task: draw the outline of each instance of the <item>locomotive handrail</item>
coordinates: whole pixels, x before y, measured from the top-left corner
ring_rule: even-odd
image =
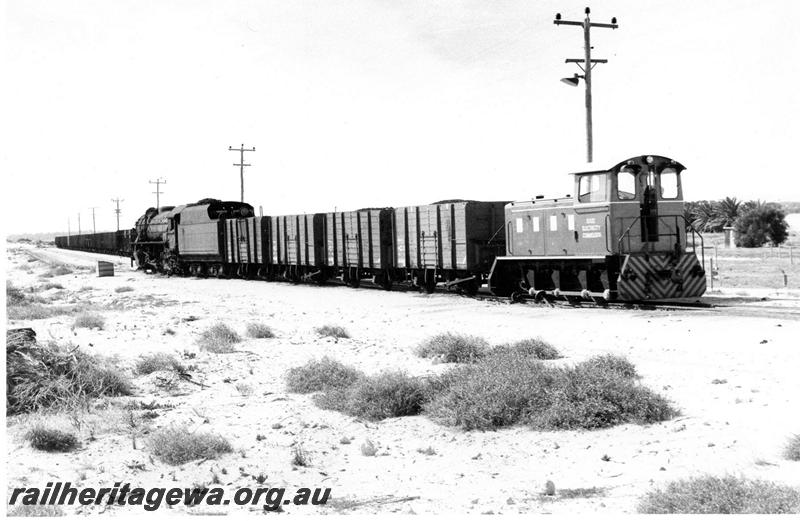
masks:
[[[688,221],[684,215],[679,214],[663,216],[657,217],[660,223],[665,218],[674,218],[675,222],[675,233],[659,233],[658,236],[665,236],[669,237],[674,236],[678,239],[678,244],[680,241],[680,229],[678,226],[679,219],[682,219],[684,223],[684,228],[686,235],[690,230],[692,234],[692,249],[695,254],[697,250],[696,241],[698,236],[701,244],[701,265],[705,267],[704,258],[704,239],[698,230]],[[630,240],[630,232],[634,225],[640,221],[641,217],[637,216],[620,236],[618,240],[618,249],[620,254],[631,251]],[[623,242],[627,237],[627,250],[623,249]],[[688,246],[688,239],[685,245]]]

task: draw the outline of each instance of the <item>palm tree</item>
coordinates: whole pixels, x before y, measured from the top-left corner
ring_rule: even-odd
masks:
[[[723,220],[720,215],[717,203],[703,200],[698,202],[694,212],[694,218],[692,223],[695,228],[702,232],[718,232],[722,230]]]
[[[726,197],[717,204],[717,217],[723,227],[733,226],[735,222],[741,213],[740,211],[742,204],[734,197]]]

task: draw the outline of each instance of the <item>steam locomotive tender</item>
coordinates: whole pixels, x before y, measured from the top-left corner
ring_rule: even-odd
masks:
[[[56,238],[57,247],[108,253],[128,253],[142,269],[180,275],[256,278],[323,283],[336,278],[356,288],[366,279],[387,290],[395,283],[407,283],[430,293],[438,285],[473,295],[484,282],[495,295],[603,301],[639,301],[701,296],[705,290],[704,260],[695,254],[698,240],[702,256],[702,237],[684,220],[680,162],[661,156],[638,156],[607,169],[574,173],[575,196],[556,199],[540,198],[516,202],[444,201],[435,204],[397,208],[373,208],[343,212],[257,217],[249,204],[206,199],[194,204],[148,209],[131,231]]]

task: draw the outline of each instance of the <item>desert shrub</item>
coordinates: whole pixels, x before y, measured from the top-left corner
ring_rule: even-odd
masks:
[[[90,312],[83,312],[75,317],[73,327],[78,328],[86,328],[93,329],[91,328],[103,329],[105,322],[103,317],[98,314]]]
[[[418,356],[425,358],[434,358],[442,362],[449,363],[474,362],[484,356],[489,348],[489,344],[485,339],[475,336],[450,333],[445,333],[431,337],[419,345],[417,349]]]
[[[118,293],[130,292],[134,291],[134,288],[130,286],[120,286],[115,289],[115,292]]]
[[[735,225],[735,242],[737,246],[746,247],[759,247],[769,242],[776,246],[782,244],[788,237],[788,225],[785,220],[785,214],[780,208],[770,205],[757,205],[736,220]]]
[[[315,332],[322,337],[331,337],[336,339],[345,338],[350,338],[349,334],[344,328],[340,326],[330,325],[326,325],[321,327],[315,328]]]
[[[623,356],[611,354],[604,354],[595,356],[579,364],[579,367],[596,371],[603,373],[614,373],[627,378],[638,378],[639,376],[633,363],[632,363]]]
[[[788,441],[784,449],[783,454],[785,458],[794,461],[800,461],[800,435],[793,435]]]
[[[83,404],[87,399],[103,396],[131,395],[132,389],[129,379],[116,368],[112,360],[102,357],[88,354],[78,348],[51,343],[46,345],[33,345],[11,349],[7,354],[8,413],[13,414],[38,410],[45,408],[72,408]]]
[[[8,517],[60,517],[65,515],[63,510],[58,505],[26,505],[18,504],[7,512]]]
[[[535,428],[544,430],[557,429],[592,429],[609,427],[623,423],[634,423],[643,424],[659,422],[673,417],[678,414],[666,399],[640,384],[631,376],[619,369],[625,368],[624,364],[614,364],[607,366],[602,360],[607,357],[595,357],[574,367],[560,368],[561,377],[558,381],[558,389],[549,396],[545,407],[533,408],[528,411],[525,422]],[[631,372],[635,373],[631,365]]]
[[[165,353],[154,353],[141,356],[137,361],[135,367],[135,373],[142,375],[146,375],[158,371],[163,371],[186,372],[185,366],[173,355]]]
[[[225,324],[220,322],[202,332],[198,341],[200,348],[207,351],[215,353],[229,353],[235,351],[234,344],[239,343],[242,339],[234,330]]]
[[[358,380],[363,377],[363,373],[352,367],[327,357],[317,360],[312,360],[301,366],[290,369],[286,374],[287,390],[294,393],[310,393],[332,388],[344,388],[348,387]]]
[[[246,332],[249,337],[258,339],[265,338],[274,338],[275,334],[270,327],[264,324],[258,323],[249,323],[247,326]]]
[[[42,287],[43,290],[58,289],[64,289],[64,286],[59,283],[51,282],[47,282],[49,283],[45,283]]]
[[[557,369],[550,369],[535,359],[515,356],[511,354],[505,356],[497,354],[486,358],[479,363],[456,368],[431,381],[432,399],[424,408],[425,413],[435,421],[450,426],[459,426],[468,430],[477,429],[484,430],[511,425],[521,422],[535,401],[548,399],[543,388],[556,387],[552,381],[560,377]]]
[[[28,430],[24,436],[25,440],[29,441],[32,447],[38,450],[49,452],[68,452],[73,450],[79,446],[77,437],[72,433],[55,428],[38,425]]]
[[[354,382],[351,386],[345,389],[336,389],[331,392],[327,391],[317,399],[317,403],[324,408],[341,411],[349,415],[370,420],[377,421],[387,418],[414,415],[419,414],[426,399],[425,384],[421,379],[409,376],[403,372],[385,372],[378,375],[363,377]]]
[[[775,514],[796,513],[800,507],[800,491],[771,482],[741,478],[730,476],[720,477],[706,476],[698,478],[671,482],[663,489],[658,489],[647,494],[641,499],[638,508],[639,513],[652,514]]]
[[[21,305],[26,302],[26,296],[23,291],[19,288],[15,286],[9,281],[7,281],[6,286],[6,305],[10,307],[10,306]]]
[[[609,370],[597,357],[573,367],[550,367],[531,357],[521,357],[514,353],[488,356],[479,363],[461,367],[447,373],[432,382],[432,399],[424,408],[426,414],[436,421],[448,425],[483,430],[524,423],[541,430],[562,429],[590,429],[608,427],[622,423],[650,423],[670,418],[677,413],[665,399],[638,384],[633,378],[615,370]]]
[[[47,306],[39,304],[26,304],[28,305],[8,306],[7,311],[7,319],[12,320],[38,320],[50,318],[63,315],[70,315],[76,312],[78,308],[74,306]]]
[[[519,356],[527,357],[531,357],[543,360],[551,360],[561,358],[561,355],[557,349],[550,344],[538,338],[531,338],[518,341],[511,344],[505,344],[495,347],[489,354],[506,353],[513,353]]]
[[[147,442],[147,447],[152,454],[163,462],[172,465],[178,465],[198,459],[213,459],[222,454],[232,452],[232,448],[229,442],[221,436],[208,433],[192,433],[185,427],[171,426],[159,429],[150,435]]]

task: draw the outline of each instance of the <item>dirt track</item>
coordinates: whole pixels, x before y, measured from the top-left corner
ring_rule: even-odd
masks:
[[[453,296],[248,281],[168,278],[130,271],[122,258],[114,278],[97,278],[87,271],[53,278],[65,287],[61,300],[91,303],[107,318],[105,330],[72,330],[69,316],[18,324],[35,328],[40,337],[73,342],[89,350],[118,355],[126,367],[141,353],[159,351],[196,353],[197,378],[209,388],[187,387],[185,396],[166,396],[145,378],[137,379],[141,397],[175,404],[154,421],[155,426],[187,422],[225,435],[238,451],[218,460],[191,463],[175,468],[149,461],[146,451],[133,449],[124,434],[108,432],[73,455],[41,455],[19,440],[20,419],[9,420],[8,483],[41,483],[57,477],[101,486],[120,479],[149,485],[184,486],[207,481],[223,467],[225,487],[253,486],[251,474],[266,473],[272,485],[333,487],[333,496],[363,503],[345,512],[551,512],[555,513],[634,512],[637,498],[655,483],[706,473],[731,473],[800,485],[800,463],[782,460],[779,453],[788,435],[800,432],[796,411],[800,409],[798,298],[774,292],[768,301],[757,300],[770,292],[755,290],[725,309],[683,311],[555,308],[503,304]],[[287,394],[281,377],[287,369],[326,354],[368,372],[402,368],[415,375],[448,369],[414,356],[413,349],[424,338],[446,330],[480,335],[496,343],[540,335],[567,356],[556,363],[571,363],[609,351],[627,356],[643,376],[643,383],[671,399],[684,413],[676,420],[650,426],[627,425],[594,432],[537,432],[524,428],[469,433],[441,427],[420,416],[366,423],[315,407],[308,396]],[[276,329],[277,339],[243,341],[239,353],[218,355],[200,352],[194,342],[198,333],[219,320],[242,332],[247,322],[262,321]],[[25,251],[9,251],[8,277],[18,286],[36,285],[44,262],[28,263]],[[548,479],[559,488],[602,488],[602,494],[588,498],[550,500],[539,495]],[[34,253],[42,260],[91,266],[99,256],[44,249]],[[353,339],[337,341],[318,339],[312,328],[329,323],[347,327]],[[300,442],[313,459],[311,468],[291,468],[291,446]],[[358,448],[367,437],[379,447],[377,457],[364,457]],[[243,397],[233,386],[241,381],[253,386],[253,395]],[[116,294],[113,288],[132,285],[134,292]],[[420,497],[408,501],[385,503],[386,498]],[[338,443],[344,435],[355,438],[349,446]],[[145,462],[144,470],[131,469],[131,462]],[[430,456],[417,452],[430,446],[437,454]]]

